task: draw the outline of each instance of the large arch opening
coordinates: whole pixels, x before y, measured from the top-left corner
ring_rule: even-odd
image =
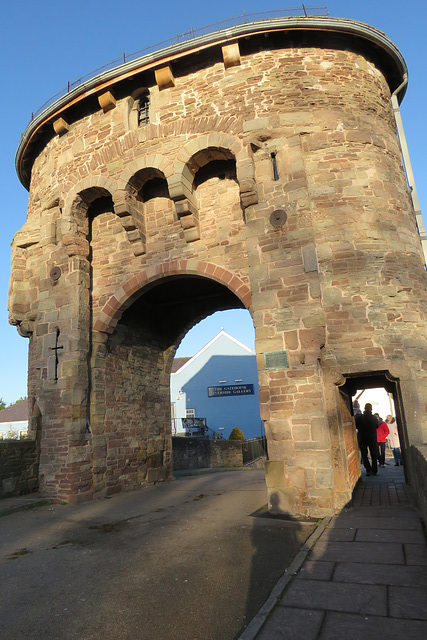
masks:
[[[147,284],[121,315],[113,331],[106,340],[105,370],[105,414],[103,418],[105,447],[104,485],[108,493],[166,479],[172,472],[170,378],[175,352],[185,334],[196,324],[213,313],[230,309],[245,309],[244,303],[228,286],[208,277],[183,273],[178,275],[166,275]]]

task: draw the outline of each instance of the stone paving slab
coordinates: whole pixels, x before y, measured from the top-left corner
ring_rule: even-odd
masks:
[[[366,529],[370,528],[379,529],[399,529],[422,530],[422,527],[419,518],[415,516],[413,510],[410,515],[404,517],[388,516],[375,517],[369,516],[345,514],[334,517],[330,526],[335,529],[352,527],[357,529],[361,528]]]
[[[406,562],[408,565],[427,566],[427,549],[426,544],[404,544],[404,548],[405,552]]]
[[[354,541],[356,534],[357,530],[353,526],[348,528],[328,528],[324,533],[321,540],[337,541],[350,542]]]
[[[348,561],[374,563],[404,564],[405,560],[402,545],[397,543],[386,543],[382,544],[380,550],[377,542],[324,542],[322,540],[317,543],[312,552],[311,559],[317,559],[325,561]],[[408,564],[416,564],[415,561]],[[411,545],[415,547],[420,545]],[[415,550],[413,552],[415,556]]]
[[[379,585],[365,585],[362,589],[359,584],[341,583],[336,583],[328,581],[312,580],[296,580],[291,583],[279,605],[294,607],[328,611],[328,610],[352,612],[362,614],[370,614],[387,615],[387,588]]]
[[[307,609],[294,609],[291,607],[277,607],[274,611],[267,624],[257,636],[257,640],[282,640],[283,637],[289,640],[292,638],[300,638],[304,640],[315,640],[318,636],[325,615],[323,611],[311,611]]]
[[[363,616],[346,613],[327,612],[318,640],[378,640],[382,638],[389,640],[424,640],[427,636],[427,623],[424,621],[387,618],[380,616]],[[301,633],[295,637],[303,638],[303,634]]]
[[[332,576],[335,566],[335,562],[330,561],[326,562],[320,561],[312,561],[310,560],[305,562],[303,566],[298,575],[298,579],[325,580],[330,580]]]
[[[419,620],[427,620],[427,588],[405,587],[395,587],[393,586],[389,588],[389,609],[391,617]]]
[[[343,519],[347,517],[351,518],[361,516],[367,518],[392,518],[403,519],[401,518],[415,519],[415,515],[413,507],[409,506],[372,506],[368,507],[362,506],[356,506],[351,508],[351,511],[341,514],[336,518]]]
[[[380,543],[387,542],[424,544],[425,539],[422,530],[416,530],[398,529],[392,530],[370,529],[358,529],[356,535],[355,540],[358,542],[378,542]]]
[[[261,631],[257,636],[257,640],[281,640],[285,638],[289,640],[295,638],[303,638],[303,640],[316,640],[318,635],[325,615],[323,611],[313,611],[288,607],[277,607]]]
[[[336,582],[350,582],[362,584],[378,584],[394,586],[410,586],[427,587],[427,571],[424,567],[390,564],[365,564],[350,562],[342,562],[337,564],[333,573],[333,580]],[[300,571],[300,577],[303,577],[303,571]],[[322,564],[328,565],[333,563],[323,563]],[[332,569],[330,574],[332,577]]]

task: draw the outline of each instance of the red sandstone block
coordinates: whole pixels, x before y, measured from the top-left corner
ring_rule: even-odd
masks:
[[[371,348],[367,348],[365,349],[365,353],[368,355],[375,355],[382,356],[382,352],[383,353],[381,348],[373,347]]]
[[[206,274],[214,276],[217,266],[211,263],[208,263],[200,262],[198,266],[198,270],[200,271],[204,271]]]
[[[279,370],[275,371],[273,370],[268,373],[271,380],[279,379],[278,380],[282,381],[286,378],[287,374],[287,371],[285,370]]]
[[[226,270],[225,271],[222,280],[225,285],[229,287],[229,284],[234,276],[233,275],[232,273]]]
[[[146,283],[148,278],[146,271],[144,270],[135,275],[131,280],[131,282],[135,279],[137,284],[141,286],[142,285]]]
[[[139,290],[140,286],[140,285],[136,276],[133,276],[128,282],[123,285],[123,287],[124,291],[130,295],[134,293]]]
[[[270,397],[269,391],[267,390],[260,390],[259,393],[259,402],[262,403],[266,403],[269,401]]]
[[[294,403],[292,402],[274,402],[276,403],[271,402],[270,405],[271,411],[288,411],[292,412],[294,408]]]
[[[155,279],[158,274],[155,266],[149,266],[145,271],[146,280],[149,281]]]
[[[216,265],[214,273],[215,277],[219,279],[220,280],[222,280],[224,275],[225,275],[226,271],[224,268],[217,265]]]
[[[336,311],[332,312],[329,312],[326,314],[328,319],[348,319],[350,315],[350,313],[346,311]]]
[[[233,276],[230,281],[229,280],[228,287],[234,292],[236,292],[240,285],[241,284],[239,279],[237,277]]]
[[[174,260],[175,261],[170,261],[168,264],[168,271],[171,272],[175,272],[179,270],[179,265],[178,261]]]
[[[249,309],[252,303],[252,298],[251,293],[249,290],[241,299],[246,308]]]
[[[315,375],[316,375],[316,371],[312,369],[306,369],[301,371],[295,370],[287,372],[287,376],[291,378],[300,378],[311,377]]]

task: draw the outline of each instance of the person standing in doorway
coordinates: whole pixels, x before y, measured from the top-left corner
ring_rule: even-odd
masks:
[[[386,422],[381,419],[383,418],[378,417],[377,440],[378,444],[378,459],[380,468],[385,468],[385,456],[386,440],[389,433],[389,428]]]
[[[359,402],[356,398],[353,403],[353,415],[355,416],[362,413],[362,411],[361,411]]]
[[[390,446],[392,449],[395,465],[396,466],[403,466],[402,455],[400,446],[400,442],[397,425],[395,418],[390,415],[386,415],[386,421],[389,428],[389,436],[388,438]]]
[[[377,434],[378,422],[376,418],[372,413],[372,405],[366,402],[363,414],[356,415],[355,418],[363,464],[366,470],[366,476],[377,475],[377,461],[378,453]],[[368,448],[370,454],[371,462],[368,457]]]

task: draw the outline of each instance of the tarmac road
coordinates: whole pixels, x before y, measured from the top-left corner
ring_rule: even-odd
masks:
[[[238,636],[265,601],[277,581],[315,527],[314,523],[298,523],[265,516],[267,497],[263,470],[244,470],[182,478],[149,488],[82,505],[52,505],[19,512],[0,518],[0,639],[5,640],[171,640],[232,640]]]

